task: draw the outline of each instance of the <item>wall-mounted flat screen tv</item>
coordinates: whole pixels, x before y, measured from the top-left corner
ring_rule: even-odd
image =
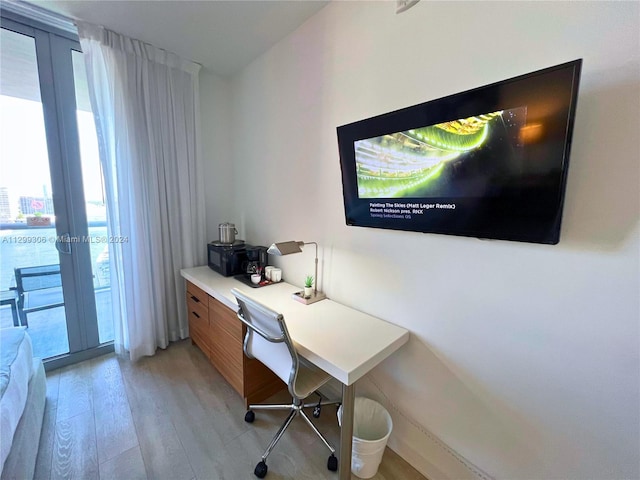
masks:
[[[346,221],[348,225],[550,244],[559,242],[565,187],[582,59],[566,63],[346,125],[337,128]]]

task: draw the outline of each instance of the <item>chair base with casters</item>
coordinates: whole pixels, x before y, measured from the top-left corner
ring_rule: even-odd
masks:
[[[238,301],[239,309],[236,316],[247,328],[243,348],[246,356],[258,359],[287,384],[292,400],[291,404],[268,404],[250,405],[244,420],[250,423],[256,418],[253,410],[289,410],[289,414],[271,441],[253,473],[259,478],[264,478],[269,470],[265,461],[295,417],[299,415],[321,439],[324,444],[331,452],[327,464],[328,470],[337,471],[338,461],[335,455],[335,449],[319,431],[303,409],[314,407],[314,417],[319,418],[321,406],[339,403],[321,400],[315,403],[305,403],[305,400],[315,393],[331,379],[330,375],[299,356],[289,333],[283,315],[267,307],[245,293],[235,288],[231,291]]]
[[[255,419],[255,414],[253,410],[291,410],[285,421],[275,435],[262,456],[261,460],[256,466],[253,473],[259,478],[264,478],[268,472],[268,468],[266,462],[267,458],[295,417],[299,414],[322,441],[331,452],[327,462],[327,468],[331,471],[337,471],[338,465],[338,460],[335,454],[335,449],[316,427],[303,409],[306,408],[313,408],[313,414],[314,418],[319,418],[321,409],[320,407],[326,405],[339,405],[338,401],[322,401],[315,403],[304,403],[299,399],[293,398],[291,404],[265,404],[249,405],[248,409],[245,415],[245,421],[252,424]]]

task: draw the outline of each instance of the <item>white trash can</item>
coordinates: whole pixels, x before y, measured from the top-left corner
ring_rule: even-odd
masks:
[[[362,397],[356,397],[354,407],[354,417],[351,470],[353,474],[360,478],[367,479],[373,477],[377,472],[389,437],[393,427],[393,423],[391,417],[386,409],[376,401]],[[342,412],[342,405],[338,411],[338,421],[341,426]]]

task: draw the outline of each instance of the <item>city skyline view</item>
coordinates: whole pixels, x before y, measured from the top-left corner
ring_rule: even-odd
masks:
[[[51,216],[54,222],[53,195],[50,177],[49,158],[46,141],[42,104],[38,101],[4,95],[0,95],[0,105],[2,125],[0,132],[0,217],[0,223],[23,223],[29,215]],[[80,150],[87,216],[89,221],[106,220],[101,169],[100,168],[97,138],[91,112],[78,110],[77,114]]]

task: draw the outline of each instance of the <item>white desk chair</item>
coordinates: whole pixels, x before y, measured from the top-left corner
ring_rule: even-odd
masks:
[[[315,426],[302,408],[314,407],[314,417],[319,417],[321,405],[334,404],[338,402],[327,402],[323,401],[305,404],[304,400],[331,379],[330,375],[300,358],[290,337],[283,316],[253,299],[244,293],[234,288],[232,292],[239,304],[238,319],[248,327],[244,342],[244,352],[250,358],[256,358],[271,370],[288,385],[288,389],[292,397],[292,404],[263,405],[250,405],[244,420],[250,423],[255,419],[254,409],[279,409],[290,410],[289,415],[272,440],[253,472],[259,478],[264,478],[268,470],[266,459],[296,415],[300,415],[319,437],[331,452],[326,466],[329,470],[336,471],[338,465],[335,450]]]

